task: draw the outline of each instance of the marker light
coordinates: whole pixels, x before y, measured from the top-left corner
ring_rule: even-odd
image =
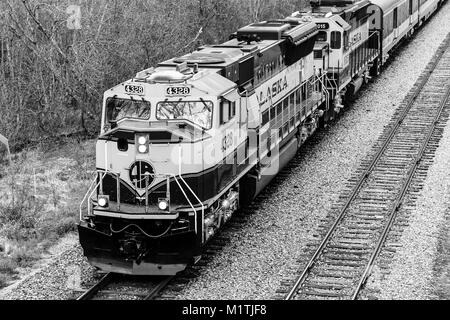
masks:
[[[168,209],[169,205],[168,201],[164,199],[160,200],[159,201],[158,206],[161,211],[166,211]]]
[[[104,208],[108,207],[108,202],[109,202],[107,197],[99,197],[98,200],[98,204],[99,206]]]
[[[141,145],[138,147],[138,151],[141,153],[146,153],[147,151],[147,146],[145,145]]]

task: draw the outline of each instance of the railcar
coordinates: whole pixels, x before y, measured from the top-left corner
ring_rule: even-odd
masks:
[[[429,19],[430,17],[438,8],[444,1],[442,0],[419,0],[419,25],[422,25],[425,21]]]
[[[354,95],[370,77],[378,75],[391,50],[429,15],[423,1],[365,0],[313,0],[309,11],[297,12],[286,18],[250,24],[240,29],[225,43],[202,47],[191,53],[162,62],[157,67],[138,72],[135,77],[106,91],[103,100],[101,131],[96,148],[97,170],[94,180],[80,206],[79,238],[85,254],[91,264],[103,271],[137,275],[173,275],[200,259],[202,248],[232,216],[238,208],[250,202],[295,155],[297,151],[320,125],[332,120],[343,107],[343,101]],[[428,0],[428,6],[433,8],[434,0]]]
[[[192,53],[160,63],[158,67],[144,70],[131,79],[107,91],[104,95],[101,134],[97,143],[97,175],[80,208],[79,236],[84,252],[91,264],[105,271],[139,275],[175,274],[200,257],[201,249],[242,204],[252,200],[295,154],[300,146],[318,127],[319,119],[329,107],[329,98],[325,83],[326,71],[317,75],[313,67],[313,51],[318,31],[314,22],[293,18],[251,24],[238,30],[229,41],[219,45],[205,46]]]
[[[371,22],[371,29],[376,30],[380,33],[382,41],[381,54],[381,63],[384,64],[387,60],[392,49],[396,47],[403,39],[412,35],[419,22],[419,0],[406,0],[402,1],[382,0],[372,0],[372,5],[370,10],[374,13]]]
[[[343,106],[342,101],[351,100],[364,84],[368,82],[370,78],[378,75],[382,67],[386,62],[392,50],[405,39],[411,36],[417,28],[434,13],[442,2],[437,0],[313,0],[308,11],[296,12],[291,16],[298,18],[309,19],[319,27],[318,41],[327,43],[329,47],[328,78],[328,88],[334,99],[335,108],[329,112],[338,112]],[[317,52],[318,58],[321,53]],[[315,64],[320,65],[319,61]]]
[[[402,0],[398,1],[390,0],[371,0],[372,5],[369,11],[373,13],[371,21],[371,30],[377,30],[380,34],[382,39],[381,54],[380,52],[382,65],[386,62],[392,50],[397,46],[405,39],[410,37],[415,31],[419,27],[437,10],[442,1],[432,0]]]
[[[330,113],[339,112],[343,107],[342,101],[356,94],[363,84],[369,80],[371,72],[377,68],[381,40],[379,31],[371,29],[370,20],[375,13],[370,10],[371,2],[367,0],[361,1],[347,1],[326,0],[322,1],[311,1],[311,7],[309,11],[295,12],[292,16],[297,18],[308,19],[316,24],[319,29],[318,41],[327,43],[329,47],[328,88],[335,101],[333,110],[329,110]]]

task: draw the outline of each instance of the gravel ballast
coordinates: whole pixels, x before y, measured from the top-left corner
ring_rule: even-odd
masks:
[[[446,213],[450,205],[450,126],[447,126],[439,147],[436,152],[434,162],[430,169],[420,196],[416,199],[416,205],[410,214],[409,225],[404,231],[398,245],[397,251],[390,268],[390,272],[386,275],[374,275],[373,280],[369,282],[368,289],[377,288],[379,292],[379,299],[402,299],[413,300],[434,299],[439,298],[434,295],[433,270],[434,262],[438,254],[438,243],[441,228],[446,225]]]
[[[9,287],[0,290],[0,300],[65,300],[74,298],[74,293],[80,291],[82,283],[92,281],[94,269],[89,265],[83,256],[81,248],[78,244],[78,236],[74,234],[70,234],[62,240],[60,244],[52,248],[52,258],[42,262],[43,266],[36,270],[30,272],[30,274],[17,283]]]
[[[380,77],[366,87],[355,102],[336,123],[329,128],[318,133],[317,144],[298,154],[299,163],[285,180],[271,185],[265,192],[270,196],[251,217],[245,228],[229,230],[231,242],[216,254],[199,276],[189,282],[177,295],[176,299],[271,299],[276,295],[276,291],[283,280],[292,277],[291,266],[295,265],[304,247],[312,240],[313,236],[355,169],[364,158],[391,118],[395,111],[417,79],[450,29],[450,6],[448,2],[434,18],[407,44],[400,49]],[[68,299],[80,284],[93,278],[93,270],[82,256],[78,245],[61,254],[45,267],[13,288],[0,291],[0,299]],[[391,279],[381,297],[410,298],[410,293],[400,290],[395,282],[403,279],[409,272],[418,272],[425,268],[433,269],[433,256],[437,252],[432,250],[426,253],[428,261],[419,268],[412,268]],[[427,203],[427,210],[434,211],[433,207],[437,202]],[[419,291],[426,297],[430,290]],[[439,233],[439,228],[435,227],[431,232]],[[424,281],[431,282],[431,274]],[[409,246],[405,250],[416,250]],[[415,279],[416,275],[411,275],[411,279]]]
[[[206,271],[179,293],[178,299],[270,299],[276,296],[276,291],[282,281],[291,278],[292,272],[290,267],[296,265],[296,260],[300,257],[302,250],[313,236],[316,229],[340,193],[351,174],[376,140],[400,103],[411,88],[447,34],[450,17],[450,5],[447,4],[415,37],[412,41],[399,50],[389,65],[379,78],[365,89],[357,100],[340,120],[326,132],[317,145],[306,154],[300,153],[301,163],[287,179],[274,188],[269,187],[270,199],[263,202],[261,210],[255,214],[250,225],[244,229],[236,231],[233,236],[233,244],[225,248],[209,265]]]

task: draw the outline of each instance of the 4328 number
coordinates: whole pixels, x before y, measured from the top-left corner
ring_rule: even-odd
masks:
[[[190,87],[168,87],[166,91],[167,95],[172,96],[185,96],[190,95],[191,91]]]
[[[144,88],[142,86],[134,85],[126,85],[125,87],[125,91],[127,94],[134,95],[144,95]]]

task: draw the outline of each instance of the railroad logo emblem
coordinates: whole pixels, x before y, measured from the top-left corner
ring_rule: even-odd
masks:
[[[145,189],[146,181],[146,174],[150,174],[148,182],[148,186],[149,186],[153,183],[154,179],[154,174],[155,172],[153,168],[149,163],[141,161],[138,161],[133,164],[129,170],[129,177],[131,182],[139,189]]]

